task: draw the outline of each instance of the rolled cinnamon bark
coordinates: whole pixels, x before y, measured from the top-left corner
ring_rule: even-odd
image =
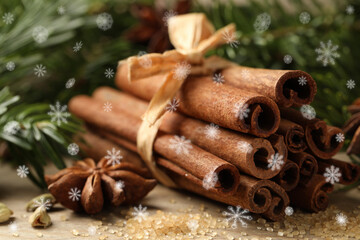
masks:
[[[303,152],[307,147],[305,142],[304,129],[299,125],[295,123],[285,119],[281,119],[279,127],[277,131],[277,134],[283,135],[285,143],[289,151],[296,153]]]
[[[326,125],[325,121],[315,118],[310,120],[305,118],[300,112],[294,109],[288,108],[281,108],[281,117],[296,123],[300,125],[304,128],[305,132],[305,137],[308,147],[308,151],[314,155],[320,158],[324,159],[328,159],[335,155],[341,148],[345,142],[336,140],[336,134],[343,134],[342,130],[336,127]]]
[[[217,86],[213,82],[210,77],[189,77],[184,83],[176,96],[175,96],[180,102],[178,109],[183,113],[189,116],[219,125],[220,126],[227,128],[261,137],[267,137],[276,131],[280,122],[280,115],[276,103],[269,98],[262,95],[245,91],[226,85]],[[121,64],[118,68],[116,76],[116,83],[121,89],[145,100],[150,100],[160,87],[166,74],[157,75],[133,82],[129,83],[127,76],[127,64]]]
[[[293,205],[312,212],[318,212],[326,209],[328,205],[328,197],[327,193],[330,193],[333,189],[333,185],[325,181],[325,178],[322,176],[317,174],[307,187],[300,185],[292,191],[288,192],[290,200]]]
[[[205,150],[235,165],[240,171],[261,179],[270,179],[279,173],[281,169],[272,170],[268,168],[267,160],[277,152],[283,157],[285,162],[287,158],[287,150],[283,140],[282,136],[272,137],[273,141],[271,142],[265,139],[254,137],[246,134],[238,133],[214,125],[208,124],[202,121],[189,118],[177,113],[167,113],[164,117],[160,130],[167,133],[181,135],[191,140],[191,142]],[[100,87],[93,93],[93,97],[104,102],[109,100],[113,105],[113,111],[118,112],[126,112],[139,118],[146,111],[148,104],[144,101],[127,94],[108,87]]]
[[[303,186],[306,186],[311,182],[318,171],[318,163],[316,159],[311,155],[307,153],[303,152],[304,153],[289,153],[289,159],[297,164],[300,170],[300,179],[299,184]]]
[[[346,151],[346,152],[348,155],[353,154],[360,154],[360,126],[355,132],[353,136],[353,138],[349,146]]]
[[[235,166],[190,143],[190,141],[178,136],[161,133],[160,132],[154,142],[154,151],[158,154],[164,157],[186,171],[204,182],[204,187],[212,188],[219,193],[231,193],[236,191],[239,181],[239,172]],[[102,103],[85,96],[77,96],[72,99],[69,104],[69,110],[78,117],[93,125],[111,133],[119,136],[135,144],[138,130],[141,124],[141,120],[125,113],[120,113],[108,112],[103,115],[98,113],[102,111]],[[121,118],[121,122],[116,120]]]
[[[349,185],[354,183],[358,181],[360,177],[360,167],[357,165],[350,163],[334,159],[325,159],[327,160],[318,159],[319,170],[319,174],[323,174],[326,170],[326,168],[330,168],[331,166],[332,165],[340,169],[341,176],[338,183],[345,185]]]
[[[343,130],[345,134],[350,134],[350,135],[354,134],[360,124],[360,113],[354,113],[345,124]]]
[[[293,190],[298,185],[300,177],[300,170],[297,164],[291,161],[288,161],[282,169],[279,174],[272,179],[273,180],[281,186],[286,192]]]
[[[225,83],[245,90],[267,96],[274,100],[278,105],[283,107],[298,106],[311,103],[313,100],[317,90],[316,83],[310,75],[300,70],[277,70],[253,68],[240,66],[236,66],[221,70],[225,80]],[[306,80],[305,84],[301,84],[299,80],[300,77]]]

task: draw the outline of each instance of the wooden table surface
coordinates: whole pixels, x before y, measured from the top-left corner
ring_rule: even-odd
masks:
[[[99,239],[103,234],[96,234],[88,237],[74,236],[72,230],[76,230],[80,233],[88,233],[89,226],[96,220],[102,220],[105,225],[109,225],[110,230],[112,225],[119,220],[124,219],[124,215],[119,212],[129,207],[124,207],[112,211],[107,209],[100,214],[94,216],[90,216],[83,214],[76,214],[69,210],[59,206],[56,210],[49,213],[52,219],[53,225],[46,229],[33,229],[28,222],[29,213],[25,211],[26,203],[34,197],[42,193],[27,178],[21,179],[16,174],[16,169],[11,169],[9,165],[2,164],[0,170],[0,202],[4,203],[15,212],[11,220],[12,224],[6,223],[0,225],[0,240],[15,239],[52,239],[56,240],[79,239]],[[227,206],[195,195],[187,192],[182,192],[165,188],[159,184],[142,202],[143,206],[147,206],[150,214],[158,210],[175,213],[180,212],[192,206],[195,209],[200,209],[202,205],[205,205],[205,209],[215,217],[222,218],[221,212],[225,210]],[[289,239],[279,237],[274,233],[256,229],[257,225],[254,223],[245,228],[239,227],[234,230],[230,228],[225,231],[223,229],[219,230],[219,234],[215,239],[227,239],[232,235],[236,240],[241,236],[240,232],[244,232],[248,233],[247,239],[265,239],[271,237],[274,239]],[[330,200],[330,204],[334,204],[343,210],[349,210],[353,209],[360,204],[360,193],[356,188],[345,193],[337,192],[331,194]],[[109,233],[107,239],[122,239],[113,234]],[[344,154],[339,156],[344,159]],[[64,222],[64,218],[69,219]],[[309,236],[310,240],[313,237]]]

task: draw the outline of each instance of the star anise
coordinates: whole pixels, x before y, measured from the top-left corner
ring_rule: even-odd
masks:
[[[352,115],[349,120],[345,123],[345,125],[343,129],[344,133],[351,136],[352,134],[352,140],[347,150],[347,154],[360,154],[360,98],[357,98],[348,108],[349,111]]]
[[[126,36],[129,40],[140,43],[148,43],[148,52],[156,52],[161,53],[167,50],[173,48],[169,40],[167,26],[167,20],[171,15],[178,14],[184,14],[189,12],[190,8],[190,0],[179,0],[175,8],[170,10],[162,9],[156,9],[150,6],[135,4],[132,9],[132,13],[135,17],[139,19],[140,23],[132,28],[127,32]]]
[[[130,204],[137,202],[147,195],[156,185],[156,180],[152,179],[151,175],[147,169],[138,167],[132,163],[123,162],[113,165],[105,158],[101,159],[96,165],[93,159],[87,158],[83,160],[76,162],[74,166],[64,169],[53,175],[49,176],[45,176],[46,183],[51,194],[64,206],[75,211],[84,211],[89,214],[94,214],[101,211],[105,202],[109,202],[112,206],[118,206],[123,203]]]

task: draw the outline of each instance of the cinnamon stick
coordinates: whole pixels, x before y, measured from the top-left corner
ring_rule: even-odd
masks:
[[[276,103],[269,98],[259,94],[249,92],[226,85],[219,86],[213,83],[210,77],[190,77],[184,83],[176,96],[175,96],[180,102],[178,109],[183,113],[189,116],[219,125],[220,126],[227,128],[261,137],[268,137],[276,131],[280,122],[280,116]],[[165,76],[164,74],[155,75],[141,80],[129,83],[127,76],[127,64],[120,64],[116,76],[116,85],[123,90],[143,99],[150,100],[160,87]]]
[[[326,170],[326,168],[330,168],[331,164],[332,165],[340,169],[341,176],[338,183],[345,185],[349,185],[354,183],[358,181],[360,177],[360,167],[357,165],[350,163],[334,159],[328,159],[326,160],[318,159],[319,170],[319,174],[323,174]]]
[[[279,127],[277,131],[277,134],[283,135],[285,143],[289,151],[296,153],[303,152],[307,147],[305,142],[304,129],[299,125],[295,123],[285,119],[281,119]]]
[[[317,90],[316,83],[310,75],[300,70],[277,70],[253,68],[240,66],[236,66],[221,70],[225,80],[225,83],[245,90],[250,92],[254,92],[269,97],[275,101],[278,105],[283,107],[298,106],[311,103],[313,100]],[[300,76],[306,79],[305,84],[301,84],[299,81]]]
[[[166,158],[195,177],[208,184],[206,181],[210,181],[209,188],[213,188],[219,193],[230,193],[236,191],[239,181],[239,173],[235,166],[198,147],[175,135],[159,133],[154,143],[154,151],[158,154]],[[77,96],[72,99],[69,104],[69,108],[71,112],[80,118],[91,124],[101,128],[104,130],[124,138],[135,144],[138,130],[141,124],[141,120],[125,113],[120,113],[108,112],[103,115],[99,114],[102,110],[103,104],[86,96]],[[121,122],[116,120],[121,118]],[[207,179],[209,175],[211,178]]]
[[[288,161],[284,166],[278,175],[273,178],[273,180],[281,186],[287,192],[292,190],[298,185],[300,178],[300,170],[297,164],[291,161]]]
[[[238,133],[216,126],[208,124],[202,121],[189,118],[177,113],[167,113],[164,117],[160,130],[167,133],[181,135],[191,140],[194,144],[236,166],[240,171],[261,179],[270,179],[279,173],[281,169],[271,170],[268,166],[267,160],[277,152],[283,157],[285,162],[287,158],[287,150],[282,136],[275,137],[271,137],[272,143],[268,140],[251,136],[246,134]],[[108,87],[100,87],[93,93],[93,97],[104,102],[109,101],[114,105],[113,112],[126,112],[140,118],[142,114],[147,110],[148,103],[144,101],[127,94]]]
[[[311,155],[307,153],[303,152],[304,153],[289,153],[289,159],[297,164],[300,170],[299,175],[300,173],[300,179],[299,184],[305,186],[306,186],[311,182],[318,171],[318,163],[316,159]]]
[[[286,119],[296,123],[300,125],[304,128],[305,132],[305,137],[307,144],[309,152],[320,158],[324,159],[328,159],[335,155],[341,148],[345,142],[340,142],[336,140],[336,134],[343,134],[342,130],[336,127],[326,125],[325,121],[315,118],[310,120],[306,118],[298,111],[294,109],[288,108],[289,109],[281,108],[281,116]]]
[[[292,191],[288,192],[291,202],[293,205],[312,212],[318,212],[326,209],[328,205],[328,197],[327,193],[330,193],[333,189],[333,185],[325,181],[325,178],[321,175],[317,174],[307,187],[300,185]]]

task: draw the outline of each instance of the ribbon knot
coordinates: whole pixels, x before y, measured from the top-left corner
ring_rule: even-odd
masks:
[[[166,72],[165,80],[150,102],[147,110],[142,117],[143,121],[137,135],[137,148],[140,155],[152,172],[155,178],[165,185],[171,187],[177,187],[170,177],[156,166],[153,156],[153,143],[165,113],[165,107],[175,95],[189,75],[205,75],[232,65],[232,63],[216,56],[203,58],[207,51],[225,43],[227,40],[224,36],[232,36],[235,31],[235,24],[230,24],[222,28],[215,32],[214,26],[208,20],[204,14],[200,13],[191,13],[170,18],[168,24],[169,37],[171,42],[175,49],[159,54],[155,53],[134,57],[130,57],[119,64],[126,63],[128,67],[128,81],[135,81],[153,75]]]

